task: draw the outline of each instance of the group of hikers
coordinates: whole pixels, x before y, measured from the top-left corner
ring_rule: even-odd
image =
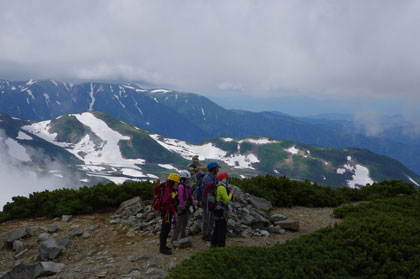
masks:
[[[214,161],[207,164],[208,173],[204,174],[198,173],[196,176],[196,182],[193,190],[193,179],[189,170],[183,170],[178,173],[171,173],[168,177],[166,181],[155,186],[153,190],[154,194],[152,208],[160,212],[162,220],[160,236],[160,253],[168,255],[172,254],[172,249],[167,246],[167,240],[173,223],[174,231],[171,239],[172,243],[178,239],[186,237],[186,231],[190,214],[194,213],[197,208],[201,207],[203,211],[202,236],[203,240],[211,241],[211,247],[224,247],[227,228],[227,222],[228,204],[231,200],[234,192],[233,188],[228,187],[229,174],[225,172],[219,172],[220,165]]]

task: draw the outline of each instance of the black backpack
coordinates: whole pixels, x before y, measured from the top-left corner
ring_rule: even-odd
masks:
[[[196,182],[194,192],[195,196],[198,201],[201,201],[203,198],[204,187],[203,182],[202,182],[205,175],[205,174],[202,173],[200,172],[196,174]]]

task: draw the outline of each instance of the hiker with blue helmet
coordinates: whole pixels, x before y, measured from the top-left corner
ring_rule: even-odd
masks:
[[[203,211],[203,216],[202,233],[203,231],[202,239],[207,241],[211,240],[214,224],[213,211],[208,208],[208,204],[205,196],[200,198]],[[208,173],[203,177],[202,182],[200,187],[205,188],[211,182],[217,185],[218,181],[217,175],[220,167],[218,163],[214,161],[208,163],[207,167]],[[200,192],[206,194],[204,189]]]

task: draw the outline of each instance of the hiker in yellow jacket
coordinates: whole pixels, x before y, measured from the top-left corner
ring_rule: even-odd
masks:
[[[225,247],[225,240],[227,229],[227,222],[228,204],[231,200],[234,192],[233,188],[228,191],[228,181],[229,175],[225,172],[221,172],[218,176],[218,183],[216,193],[216,206],[214,212],[215,226],[212,237],[211,244],[211,248],[218,247]]]

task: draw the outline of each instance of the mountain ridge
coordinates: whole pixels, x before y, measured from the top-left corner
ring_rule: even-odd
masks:
[[[250,112],[242,110],[227,110],[203,96],[192,93],[187,93],[164,89],[144,89],[135,84],[95,83],[85,83],[77,84],[52,81],[32,81],[20,82],[0,81],[0,111],[16,117],[38,120],[45,120],[65,114],[82,112],[92,110],[105,112],[143,129],[152,131],[167,137],[180,139],[195,143],[199,143],[209,138],[226,137],[244,138],[262,136],[278,139],[287,139],[314,145],[337,148],[344,148],[353,147],[366,148],[380,154],[392,157],[402,162],[411,169],[420,172],[420,163],[417,159],[420,154],[420,145],[416,145],[414,140],[404,141],[399,137],[371,137],[359,134],[341,122],[333,125],[327,125],[314,121],[272,112]]]

